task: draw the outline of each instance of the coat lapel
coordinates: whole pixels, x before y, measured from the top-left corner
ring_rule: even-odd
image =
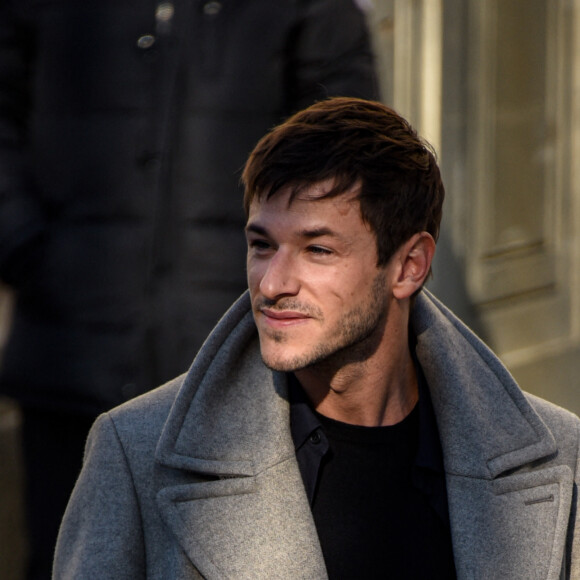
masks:
[[[453,546],[458,578],[468,580],[493,580],[506,577],[511,580],[558,579],[562,569],[572,494],[573,474],[569,467],[549,461],[556,457],[557,447],[553,436],[499,360],[441,305],[428,294],[417,301],[416,331],[418,340],[417,352],[430,388],[444,456]]]
[[[494,580],[500,578],[515,580],[557,580],[560,576],[564,560],[564,549],[572,495],[572,476],[568,467],[558,466],[537,472],[519,474],[492,481],[451,475],[447,479],[449,504],[455,562],[459,580]]]
[[[296,578],[325,579],[326,572],[310,510],[295,461],[289,459],[255,477],[235,478],[166,488],[158,494],[158,504],[166,522],[195,566],[204,577],[209,579],[236,578],[268,579],[277,578],[290,580]]]
[[[266,369],[261,361],[256,332],[244,298],[230,311],[228,328],[219,327],[208,340],[186,378],[167,422],[157,449],[156,459],[170,474],[159,488],[157,500],[162,517],[200,573],[207,579],[230,578],[326,578],[325,567],[315,527],[297,463],[289,426],[289,409],[285,376]]]

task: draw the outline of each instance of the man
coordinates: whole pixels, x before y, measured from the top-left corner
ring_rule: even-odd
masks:
[[[574,415],[522,392],[496,357],[457,318],[421,287],[429,274],[440,222],[444,190],[434,155],[403,118],[379,103],[347,98],[324,100],[292,117],[263,138],[252,152],[244,171],[249,294],[243,295],[218,324],[186,375],[99,418],[87,445],[85,464],[62,525],[54,568],[56,578],[369,578],[552,579],[577,578],[580,573],[575,527],[579,421]]]
[[[348,95],[375,99],[377,83],[366,16],[354,0],[158,0],[154,1],[92,0],[70,1],[0,0],[0,281],[9,285],[16,298],[12,327],[0,365],[0,394],[16,399],[22,409],[31,569],[29,578],[49,578],[58,526],[81,465],[83,448],[89,428],[99,414],[184,372],[217,320],[246,287],[244,217],[240,201],[239,172],[258,138],[285,117],[325,96]]]

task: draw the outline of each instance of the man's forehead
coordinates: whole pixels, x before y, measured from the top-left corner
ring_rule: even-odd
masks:
[[[290,201],[287,196],[265,200],[257,201],[251,205],[248,217],[247,228],[253,224],[259,224],[269,229],[276,228],[276,224],[288,224],[293,223],[298,227],[314,227],[310,224],[317,224],[316,229],[322,228],[324,224],[331,229],[338,227],[344,217],[351,213],[356,213],[356,216],[362,218],[360,210],[360,203],[356,197],[341,194],[335,197],[313,197],[300,195]]]
[[[265,205],[275,206],[282,212],[284,208],[289,209],[297,203],[327,203],[338,207],[342,205],[353,205],[360,206],[359,197],[361,187],[358,182],[344,191],[336,190],[336,180],[333,178],[322,181],[309,184],[294,183],[285,185],[273,193],[266,191],[260,195],[255,195],[249,208],[256,210]]]
[[[326,196],[329,190],[323,186],[305,189],[290,200],[291,192],[281,190],[269,199],[254,200],[251,205],[246,226],[246,232],[270,236],[275,236],[284,232],[303,238],[311,238],[328,236],[346,240],[358,235],[363,231],[370,231],[370,227],[362,217],[358,192],[352,190],[330,197]]]

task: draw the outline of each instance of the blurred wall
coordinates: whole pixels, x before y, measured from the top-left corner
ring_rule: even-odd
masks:
[[[580,172],[575,161],[580,156],[580,0],[375,0],[372,22],[381,65],[385,99],[410,120],[437,148],[447,192],[442,232],[430,288],[490,343],[525,389],[580,413]]]

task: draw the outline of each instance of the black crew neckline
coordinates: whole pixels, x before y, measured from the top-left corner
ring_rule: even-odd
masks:
[[[375,443],[379,444],[403,436],[409,432],[417,432],[419,424],[419,406],[417,403],[412,411],[403,419],[396,424],[383,426],[366,426],[347,423],[325,416],[316,411],[314,413],[322,428],[329,438],[334,439],[348,441],[353,441],[370,444]]]

